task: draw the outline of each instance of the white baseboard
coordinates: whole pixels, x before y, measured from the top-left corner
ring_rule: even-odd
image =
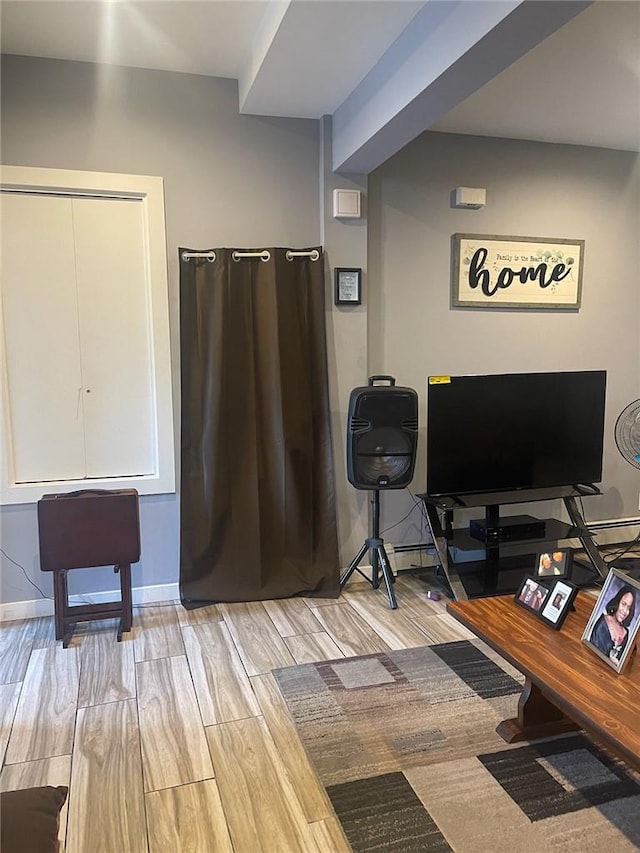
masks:
[[[0,603],[0,623],[9,621],[47,616],[52,616],[54,612],[53,598],[39,599]],[[133,588],[132,595],[134,605],[174,600],[180,600],[179,583],[171,583]],[[120,600],[120,589],[95,593],[69,596],[69,603],[73,606],[91,603],[102,603]],[[410,555],[395,552],[393,545],[385,546],[393,573],[410,566]],[[368,562],[358,566],[366,576],[371,576],[372,568]],[[364,580],[358,572],[355,571],[345,585]]]
[[[39,599],[4,603],[0,603],[0,622],[44,616],[51,616],[55,613],[53,599],[44,599]],[[133,604],[137,605],[163,601],[178,600],[180,596],[178,583],[171,583],[133,588],[132,593]],[[120,601],[120,589],[69,596],[69,604],[73,606],[84,604]]]
[[[34,618],[44,616],[50,616],[54,614],[53,599],[41,599],[4,603],[0,603],[0,622],[12,621],[21,619]]]
[[[423,556],[423,566],[420,562],[420,551],[396,551],[394,544],[385,543],[384,545],[393,575],[397,576],[398,572],[405,570],[412,570],[420,566],[426,571],[432,568],[437,563],[436,558],[432,555]],[[368,562],[361,564],[358,568],[369,578],[372,574],[372,565]],[[361,582],[363,579],[358,571],[354,571],[345,585],[348,587],[352,582]],[[346,567],[341,568],[341,576],[344,572]]]
[[[363,578],[361,572],[364,574],[367,579],[371,578],[373,569],[370,563],[360,564],[356,570],[355,569],[343,586],[348,588],[352,584],[362,582]],[[346,568],[346,567],[341,570],[340,574],[341,578]]]

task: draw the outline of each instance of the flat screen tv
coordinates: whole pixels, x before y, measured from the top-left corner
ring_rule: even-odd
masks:
[[[434,497],[525,490],[598,483],[602,476],[605,403],[606,371],[563,372],[429,377],[427,399],[427,494]]]

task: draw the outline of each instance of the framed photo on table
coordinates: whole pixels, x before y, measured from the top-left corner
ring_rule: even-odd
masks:
[[[640,625],[640,581],[634,579],[616,569],[611,569],[604,583],[600,594],[582,636],[582,641],[597,655],[617,672],[621,672],[635,645]]]
[[[555,580],[550,586],[550,593],[540,613],[542,619],[553,626],[556,630],[560,629],[564,620],[571,609],[578,590],[577,586],[565,580]]]
[[[572,549],[557,549],[556,551],[539,553],[536,558],[536,576],[539,578],[556,578],[560,577],[569,578],[572,556]]]
[[[563,579],[556,579],[544,584],[534,577],[526,577],[515,596],[515,601],[522,607],[528,610],[558,631],[571,608],[577,592],[577,586]]]
[[[359,268],[335,268],[335,305],[361,305],[362,275],[362,270]]]
[[[527,609],[539,614],[549,594],[549,588],[533,577],[527,577],[523,582],[515,597],[516,602]]]

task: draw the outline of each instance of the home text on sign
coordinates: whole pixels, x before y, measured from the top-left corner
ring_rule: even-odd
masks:
[[[509,266],[505,266],[501,268],[494,282],[492,282],[490,271],[484,267],[489,251],[484,247],[480,247],[474,253],[471,259],[468,275],[469,288],[475,289],[479,286],[485,296],[489,297],[493,295],[500,289],[506,289],[517,279],[522,284],[526,284],[529,280],[538,282],[540,288],[545,289],[555,282],[559,282],[568,276],[572,270],[565,263],[557,262],[550,267],[547,263],[541,262],[534,266],[523,266],[519,269],[515,269]],[[502,256],[498,255],[499,260],[503,260]]]

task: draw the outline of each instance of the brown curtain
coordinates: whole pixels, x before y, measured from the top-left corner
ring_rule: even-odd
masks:
[[[181,374],[182,425],[181,446],[181,548],[180,587],[183,604],[193,607],[207,602],[260,600],[298,595],[337,597],[340,588],[333,461],[330,431],[324,304],[324,263],[322,251],[318,246],[319,260],[299,256],[287,261],[287,249],[269,249],[270,259],[233,259],[233,249],[214,249],[215,261],[183,258],[183,252],[208,250],[180,250]]]

